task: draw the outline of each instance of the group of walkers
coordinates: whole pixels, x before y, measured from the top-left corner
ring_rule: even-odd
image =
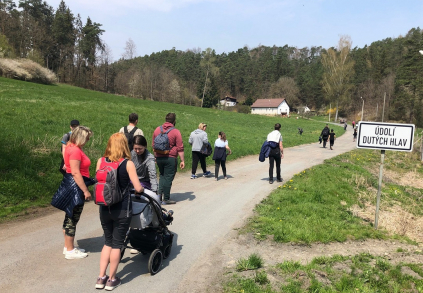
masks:
[[[95,288],[100,289],[112,290],[122,283],[116,275],[121,256],[120,250],[124,243],[125,237],[130,225],[132,213],[132,203],[129,190],[130,183],[136,193],[142,193],[146,188],[160,195],[163,205],[177,203],[170,199],[170,193],[180,157],[179,168],[184,169],[185,165],[184,156],[184,147],[180,131],[175,128],[176,122],[176,113],[167,113],[165,123],[155,129],[152,138],[153,154],[147,150],[147,141],[142,130],[137,128],[138,116],[135,112],[129,115],[129,125],[121,128],[119,132],[112,134],[108,141],[104,154],[97,162],[96,171],[112,168],[116,170],[119,191],[122,195],[122,200],[109,206],[99,205],[100,222],[104,232],[105,242],[101,252],[100,261],[100,269]],[[59,188],[52,199],[52,205],[61,209],[66,212],[62,228],[64,236],[64,246],[63,253],[66,259],[80,259],[88,256],[84,249],[75,246],[74,242],[75,238],[76,227],[84,207],[85,201],[89,201],[92,197],[88,187],[96,183],[96,179],[90,178],[89,169],[91,165],[91,161],[82,149],[94,133],[86,126],[81,126],[78,120],[72,120],[70,124],[71,131],[62,137],[62,155],[63,159],[60,169],[64,176]],[[209,144],[206,131],[207,124],[201,122],[197,129],[190,134],[189,142],[192,146],[192,179],[196,178],[196,170],[199,161],[203,172],[203,176],[207,177],[212,173],[206,169],[206,156],[203,152],[203,146]],[[225,160],[227,155],[231,153],[225,133],[220,131],[216,140],[213,160],[215,160],[215,180],[218,180],[219,168],[222,167],[224,179],[227,179]],[[160,180],[157,180],[156,169],[156,163],[160,174]],[[160,141],[166,145],[167,149],[159,148]],[[109,267],[109,276],[105,273]]]
[[[336,134],[335,134],[333,129],[329,130],[328,124],[326,124],[320,135],[320,136],[319,140],[321,144],[323,141],[323,148],[326,148],[326,145],[329,138],[330,146],[330,150],[333,150],[334,142],[336,138]]]

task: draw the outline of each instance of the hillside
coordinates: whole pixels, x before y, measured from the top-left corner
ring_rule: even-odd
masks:
[[[228,160],[258,153],[263,142],[275,123],[281,122],[285,147],[314,142],[316,142],[322,128],[321,123],[300,119],[257,116],[188,106],[135,99],[92,91],[66,85],[42,85],[8,79],[0,78],[0,99],[2,106],[0,111],[2,130],[0,137],[2,144],[0,152],[0,171],[2,175],[0,181],[0,219],[23,211],[28,207],[48,205],[61,180],[61,175],[58,171],[61,156],[60,151],[60,140],[62,135],[69,130],[69,121],[76,119],[93,130],[94,136],[86,146],[85,151],[93,162],[100,157],[104,150],[109,136],[128,123],[128,116],[132,111],[139,114],[139,126],[143,131],[149,144],[155,128],[164,122],[165,115],[169,112],[175,112],[177,116],[177,128],[181,130],[184,139],[186,163],[185,171],[191,171],[191,150],[188,143],[189,134],[196,129],[200,121],[208,124],[209,141],[214,141],[219,131],[225,131],[233,153]],[[297,127],[301,127],[305,130],[302,136],[297,134]],[[94,164],[91,165],[91,175],[94,176]],[[339,126],[338,133],[343,131]],[[208,163],[212,162],[210,157]]]

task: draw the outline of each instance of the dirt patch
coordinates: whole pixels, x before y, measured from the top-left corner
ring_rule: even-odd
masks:
[[[399,185],[405,186],[409,186],[421,189],[423,189],[423,175],[415,171],[408,172],[403,174],[389,170],[385,170],[387,171],[384,171],[384,177],[385,177],[390,181],[394,182]]]

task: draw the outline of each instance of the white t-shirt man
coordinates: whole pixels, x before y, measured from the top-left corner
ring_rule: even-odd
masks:
[[[135,131],[134,136],[138,135],[142,135],[143,137],[143,131],[139,128]],[[129,125],[127,126],[128,132],[128,133],[132,131],[135,126]],[[122,127],[119,131],[119,133],[124,133],[124,127]]]
[[[270,142],[270,141],[278,143],[283,141],[282,136],[279,130],[275,130],[271,132],[270,132],[267,137],[267,141]]]

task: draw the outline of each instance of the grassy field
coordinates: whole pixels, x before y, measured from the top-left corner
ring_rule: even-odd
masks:
[[[163,123],[166,114],[173,111],[177,114],[177,127],[183,135],[185,150],[186,171],[191,170],[191,150],[188,142],[189,134],[196,129],[200,121],[208,124],[207,130],[211,143],[215,140],[219,131],[225,131],[233,154],[229,157],[229,161],[244,156],[258,154],[263,142],[275,123],[281,123],[285,147],[308,143],[316,142],[323,127],[321,123],[304,119],[268,117],[235,113],[224,111],[135,99],[92,91],[65,85],[43,85],[0,78],[0,101],[2,106],[0,110],[1,129],[0,136],[2,145],[0,151],[0,220],[21,213],[28,208],[49,205],[52,196],[60,184],[61,175],[58,171],[60,160],[60,140],[63,134],[69,131],[69,124],[72,119],[76,119],[93,130],[94,136],[83,149],[94,163],[103,153],[109,136],[128,123],[128,115],[135,111],[139,116],[139,126],[143,131],[149,144],[155,128]],[[298,135],[298,126],[304,129],[303,135]],[[93,176],[95,164],[91,164],[91,176]],[[340,128],[335,131],[341,133],[344,129]],[[207,163],[212,163],[211,157]]]
[[[393,233],[382,227],[376,231],[371,223],[375,218],[365,219],[356,215],[354,210],[370,206],[374,212],[380,157],[380,151],[370,150],[355,150],[328,160],[323,164],[296,174],[293,179],[282,185],[255,208],[255,215],[241,231],[250,233],[259,239],[280,242],[302,244],[341,242],[348,240],[363,240],[367,238],[399,240],[397,253],[402,253],[409,256],[422,253],[420,247],[408,252],[401,249],[401,242],[417,244],[407,236],[407,229],[397,230],[402,233]],[[267,292],[423,292],[423,264],[418,262],[400,262],[363,253],[364,254],[346,256],[318,257],[306,265],[293,261],[286,261],[275,266],[265,266],[257,253],[238,261],[235,274],[229,276],[224,283],[224,292]],[[394,218],[394,221],[405,221],[394,224],[404,228],[423,217],[423,189],[411,186],[410,174],[421,180],[423,171],[418,152],[411,153],[399,152],[386,152],[384,171],[386,176],[381,199],[381,211],[385,212],[399,206],[402,213],[409,213],[409,218]],[[251,270],[248,274],[241,273],[246,270]],[[272,283],[268,275],[272,275]]]

